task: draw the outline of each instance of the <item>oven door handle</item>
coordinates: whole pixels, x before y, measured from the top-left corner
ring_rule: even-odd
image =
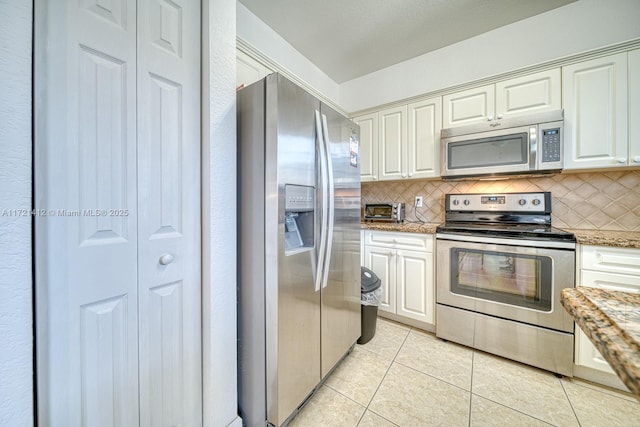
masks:
[[[501,245],[521,246],[539,248],[562,249],[566,249],[575,250],[576,244],[575,242],[558,241],[550,240],[530,240],[524,239],[502,238],[489,237],[474,235],[463,235],[457,234],[437,233],[435,239],[455,241],[477,243],[483,243]]]

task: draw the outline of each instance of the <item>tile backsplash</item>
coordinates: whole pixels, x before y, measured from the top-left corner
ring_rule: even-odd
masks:
[[[616,171],[573,173],[563,173],[558,175],[520,179],[512,179],[496,181],[450,181],[428,180],[388,181],[362,183],[362,203],[397,202],[404,202],[406,206],[406,219],[410,221],[420,220],[431,223],[439,223],[444,221],[444,194],[451,193],[523,192],[550,191],[552,194],[552,225],[561,228],[633,231],[640,231],[640,169],[630,171]],[[424,196],[423,208],[414,207],[415,196]]]

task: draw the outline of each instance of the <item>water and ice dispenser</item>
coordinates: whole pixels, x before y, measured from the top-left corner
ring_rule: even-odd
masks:
[[[287,184],[285,187],[285,255],[313,249],[315,240],[314,237],[315,186],[304,186]]]

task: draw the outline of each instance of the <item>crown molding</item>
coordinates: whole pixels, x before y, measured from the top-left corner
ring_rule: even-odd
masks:
[[[236,48],[274,71],[279,73],[303,88],[319,99],[333,109],[346,116],[350,116],[344,109],[328,98],[310,84],[293,73],[277,62],[263,54],[262,52],[239,36],[236,36]]]
[[[532,65],[480,79],[418,95],[360,110],[350,113],[349,117],[354,117],[375,112],[389,108],[397,107],[424,100],[435,97],[442,96],[490,84],[494,84],[506,80],[573,64],[614,54],[627,52],[640,47],[640,38],[612,45],[579,53]]]

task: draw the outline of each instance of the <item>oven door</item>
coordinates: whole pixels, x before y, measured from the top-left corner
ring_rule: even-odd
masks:
[[[563,288],[574,287],[575,250],[545,248],[517,245],[524,241],[505,239],[492,239],[484,237],[482,243],[437,239],[437,303],[502,318],[567,332],[573,332],[573,321],[560,304],[560,293]]]

